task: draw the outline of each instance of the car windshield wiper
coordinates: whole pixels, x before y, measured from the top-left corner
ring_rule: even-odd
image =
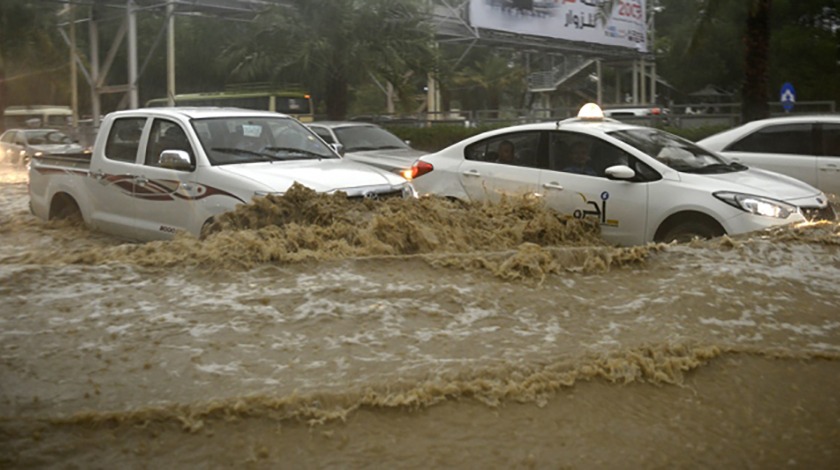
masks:
[[[736,162],[732,162],[730,163],[717,163],[698,168],[683,170],[684,172],[691,173],[705,174],[712,173],[723,173],[747,170],[745,169],[749,168]]]
[[[258,157],[262,159],[268,161],[272,161],[277,159],[270,155],[255,151],[247,149],[226,147],[214,147],[210,149],[217,152],[238,155],[246,155]]]
[[[293,159],[308,158],[312,159],[335,158],[331,155],[325,155],[298,148],[284,147],[266,147],[263,149],[272,152],[288,152],[288,154],[283,156],[275,155],[271,157],[282,160]]]

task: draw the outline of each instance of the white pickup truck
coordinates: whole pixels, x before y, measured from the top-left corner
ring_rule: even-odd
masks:
[[[80,215],[86,224],[97,230],[133,240],[167,239],[182,229],[199,237],[202,228],[216,216],[248,202],[255,196],[283,193],[296,182],[320,192],[343,192],[352,198],[416,197],[416,193],[409,182],[397,175],[342,158],[310,130],[291,117],[275,113],[226,108],[155,108],[114,112],[105,117],[89,159],[45,155],[32,159],[29,170],[30,211],[43,220]]]

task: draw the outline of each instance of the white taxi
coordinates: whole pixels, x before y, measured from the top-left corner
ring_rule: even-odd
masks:
[[[593,218],[600,223],[602,235],[609,242],[624,245],[678,241],[743,233],[774,226],[802,222],[815,218],[834,219],[835,215],[824,193],[807,184],[783,175],[731,162],[684,139],[658,129],[625,124],[605,117],[598,105],[588,104],[583,107],[578,117],[559,122],[531,124],[494,130],[470,138],[417,160],[403,175],[412,181],[417,192],[468,201],[490,201],[530,194],[542,198],[550,208],[577,218]]]

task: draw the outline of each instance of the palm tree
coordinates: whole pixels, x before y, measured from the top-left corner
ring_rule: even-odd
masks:
[[[525,89],[525,71],[520,67],[512,67],[512,58],[497,54],[493,51],[484,51],[485,55],[476,60],[473,64],[455,73],[452,79],[454,86],[462,90],[468,90],[480,100],[480,106],[486,109],[500,109],[502,95],[520,95],[515,98],[520,98]]]
[[[432,30],[424,10],[426,2],[418,0],[289,0],[290,7],[278,7],[262,16],[255,35],[227,50],[227,57],[238,57],[234,73],[244,78],[269,75],[273,78],[290,78],[305,82],[308,88],[322,87],[329,119],[343,119],[348,111],[350,87],[373,75],[396,84],[403,82],[407,72],[412,70],[426,72],[434,69],[435,55]]]

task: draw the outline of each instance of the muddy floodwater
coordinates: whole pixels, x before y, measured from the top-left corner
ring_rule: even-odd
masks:
[[[443,201],[350,201],[297,188],[282,197],[266,197],[219,220],[204,239],[182,236],[168,242],[128,243],[68,222],[41,222],[29,214],[25,172],[0,171],[0,468],[531,468],[542,469],[681,468],[840,469],[840,225],[819,223],[680,245],[615,248],[600,241],[597,225],[559,216],[528,199],[493,206],[457,204]]]

